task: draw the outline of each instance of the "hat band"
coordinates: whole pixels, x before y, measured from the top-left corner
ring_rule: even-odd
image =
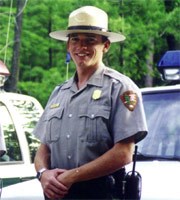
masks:
[[[93,26],[70,26],[69,28],[68,26],[68,30],[96,30],[104,32],[107,32],[107,29],[99,27]]]

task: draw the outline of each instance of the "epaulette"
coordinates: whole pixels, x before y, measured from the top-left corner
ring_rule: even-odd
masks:
[[[119,82],[123,82],[127,80],[130,80],[128,79],[130,78],[125,75],[111,68],[107,67],[106,66],[104,73],[106,75],[110,77]]]

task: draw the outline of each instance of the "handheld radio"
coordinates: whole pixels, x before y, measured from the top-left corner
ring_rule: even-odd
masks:
[[[135,148],[135,152],[133,158],[133,167],[132,171],[129,171],[125,176],[125,192],[124,199],[139,200],[141,199],[142,180],[141,176],[139,172],[135,171],[136,160],[137,154],[137,148],[138,148],[136,144]]]

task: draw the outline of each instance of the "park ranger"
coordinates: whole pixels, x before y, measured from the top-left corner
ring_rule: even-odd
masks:
[[[114,191],[114,187],[118,181],[116,175],[118,176],[123,173],[124,166],[132,161],[132,157],[134,149],[134,144],[143,139],[147,135],[147,130],[141,94],[138,88],[131,79],[120,73],[104,65],[102,60],[104,55],[109,49],[111,43],[122,41],[126,38],[120,33],[108,32],[108,15],[102,10],[92,6],[84,6],[72,12],[69,16],[69,20],[68,29],[52,32],[51,31],[50,36],[55,39],[67,42],[67,49],[76,66],[76,71],[74,76],[62,84],[57,86],[52,93],[47,104],[44,112],[33,133],[40,139],[41,144],[36,154],[35,161],[35,167],[45,195],[47,199],[113,199]]]

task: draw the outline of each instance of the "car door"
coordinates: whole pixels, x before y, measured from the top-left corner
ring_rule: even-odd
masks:
[[[16,183],[20,182],[34,178],[36,173],[34,168],[33,161],[34,156],[37,148],[39,144],[39,142],[32,134],[33,129],[40,116],[42,112],[42,107],[39,107],[38,103],[31,98],[30,97],[17,94],[3,94],[3,98],[1,93],[0,104],[0,122],[1,126],[4,136],[6,149],[6,153],[0,159],[0,177],[3,181],[3,187]]]

